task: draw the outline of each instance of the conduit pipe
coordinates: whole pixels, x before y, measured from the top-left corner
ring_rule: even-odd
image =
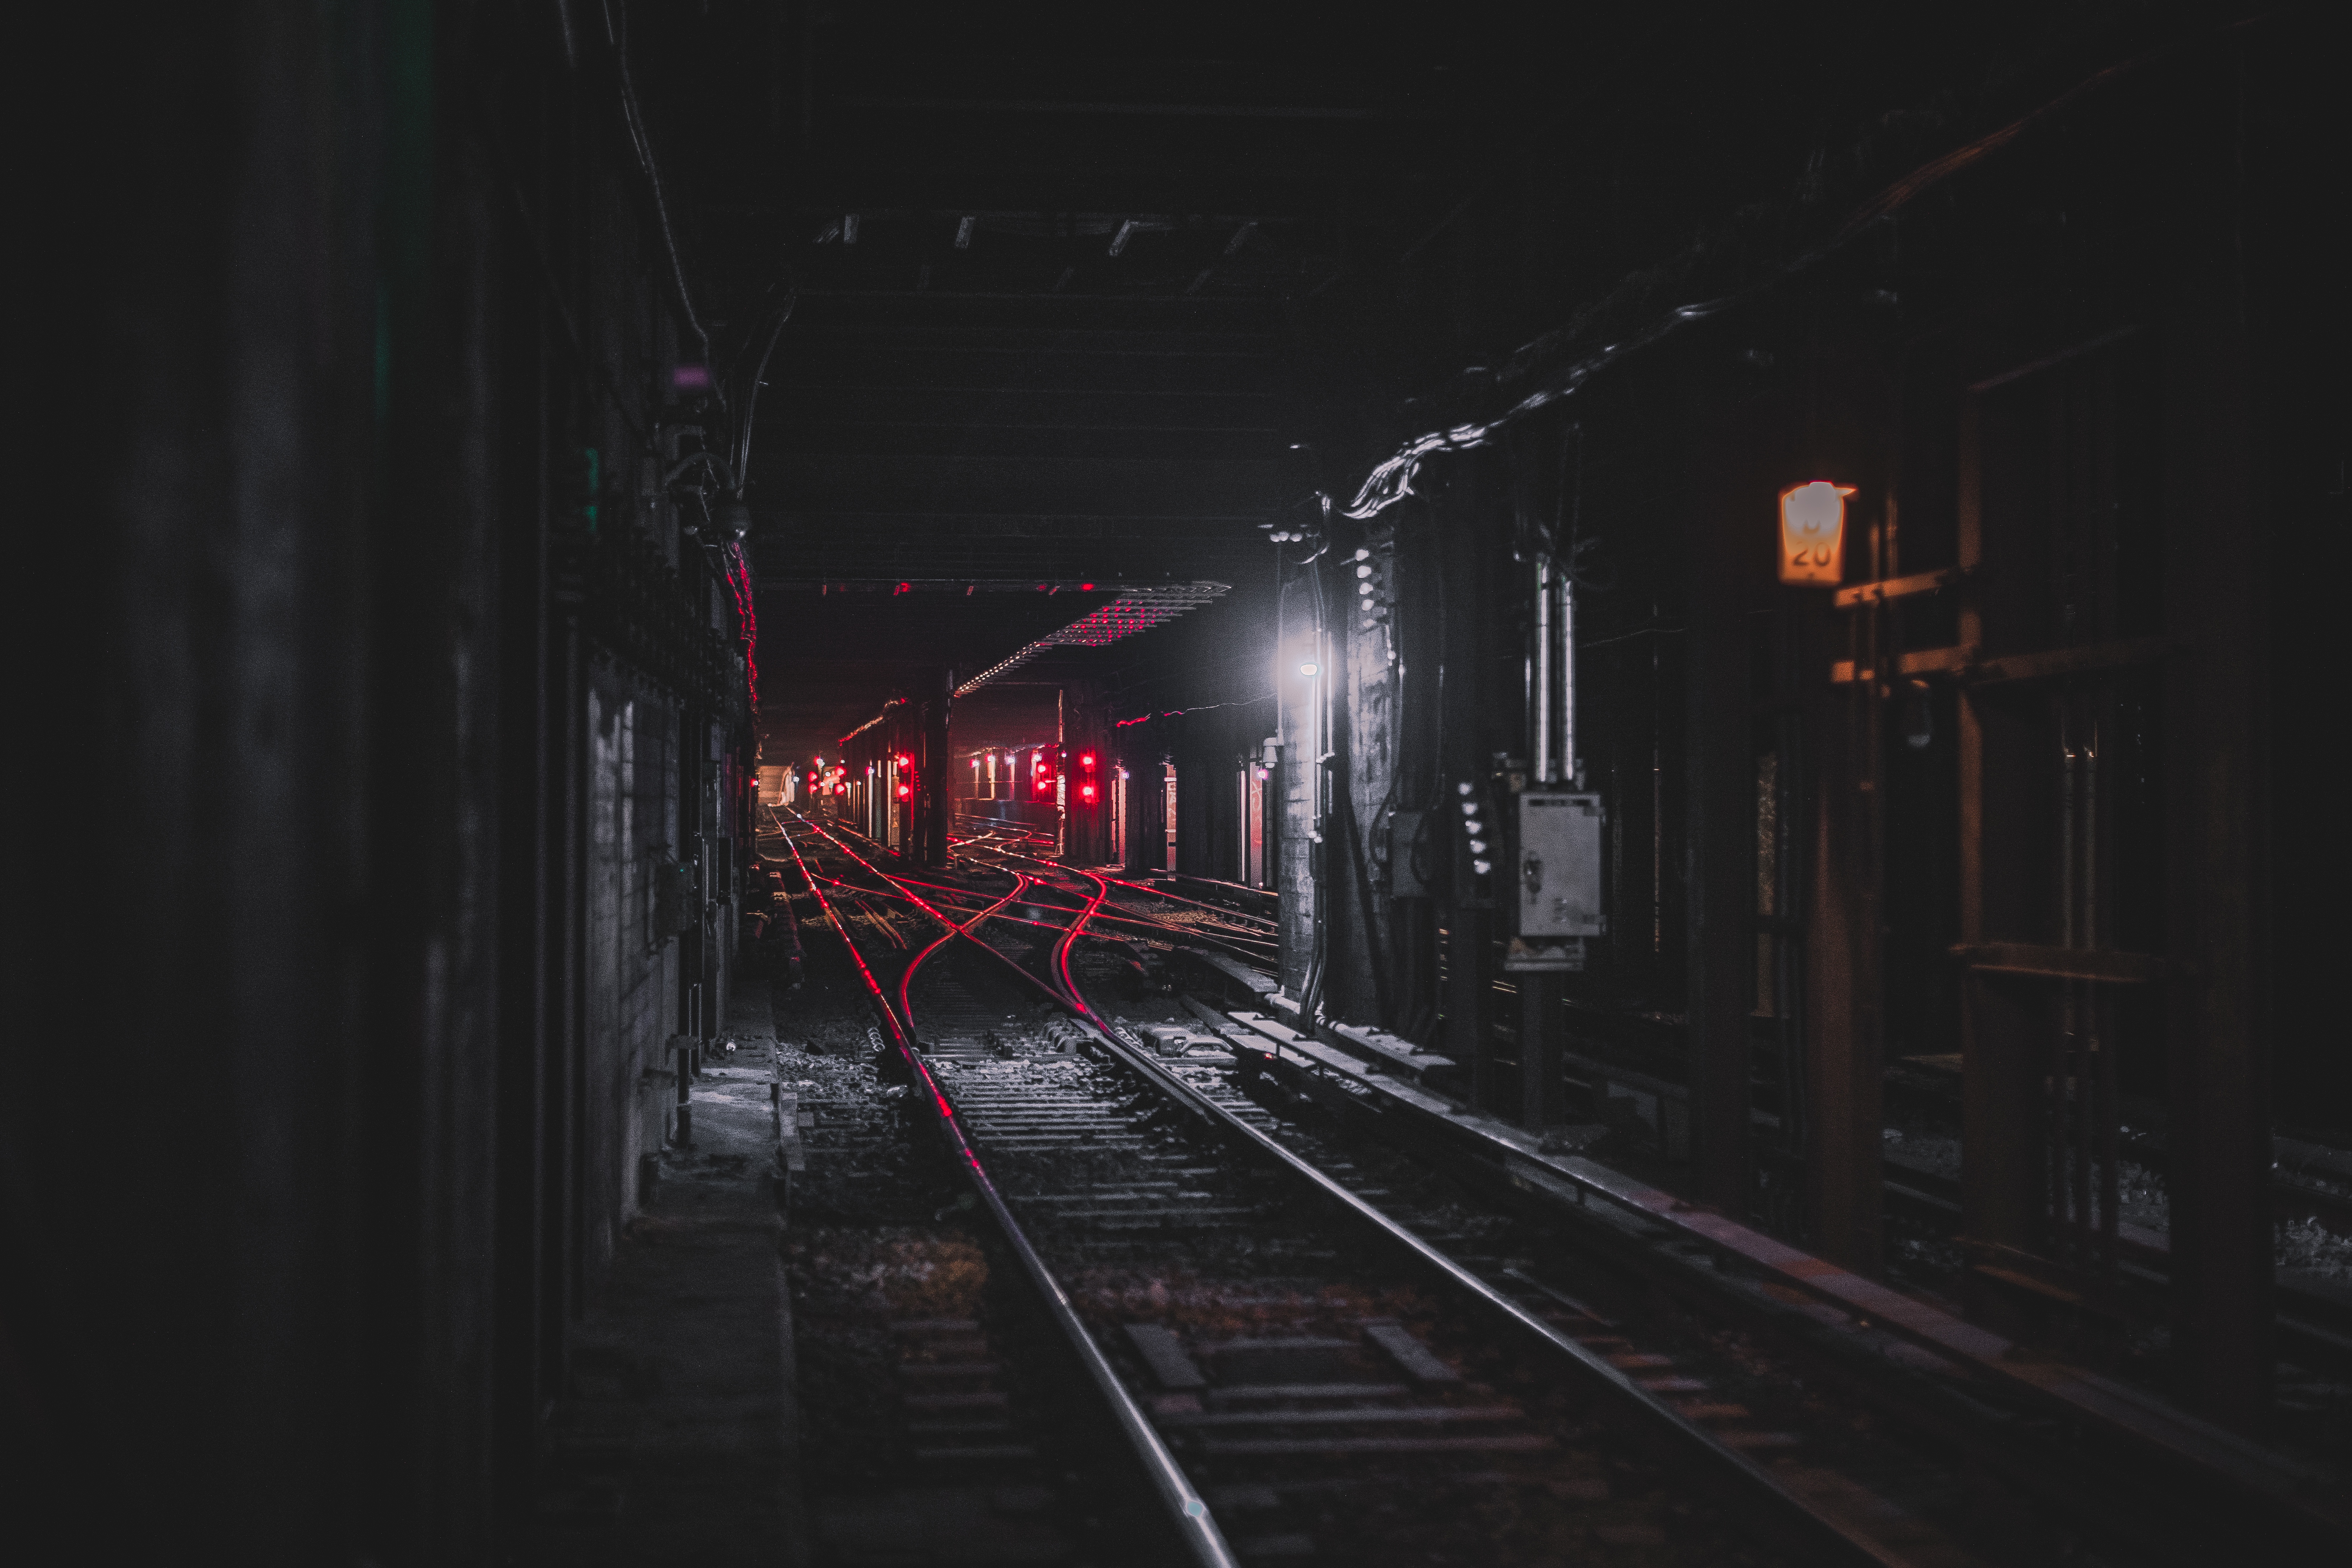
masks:
[[[1537,561],[1533,645],[1527,676],[1530,700],[1530,745],[1535,780],[1540,786],[1577,785],[1574,669],[1574,605],[1571,584],[1567,572],[1547,556]]]
[[[1550,785],[1559,782],[1553,742],[1554,591],[1554,567],[1549,556],[1538,556],[1536,564],[1534,645],[1529,678],[1533,704],[1531,743],[1538,784]]]
[[[1583,784],[1577,746],[1575,678],[1575,606],[1572,580],[1565,569],[1554,567],[1552,586],[1556,602],[1552,620],[1558,653],[1556,659],[1559,693],[1557,727],[1560,781],[1580,790]]]

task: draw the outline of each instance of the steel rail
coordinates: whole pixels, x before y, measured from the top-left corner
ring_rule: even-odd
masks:
[[[982,1163],[957,1114],[895,1014],[844,924],[832,921],[865,980],[871,997],[889,1023],[899,1053],[938,1114],[940,1126],[998,1228],[1135,1449],[1192,1561],[1205,1568],[1241,1568],[1204,1499],[1192,1485],[1075,1310],[1072,1302],[1029,1241]],[[821,908],[831,913],[829,904],[809,870],[792,833],[778,817],[778,827]]]
[[[1044,993],[1049,1000],[1067,1006],[1067,1000],[1059,990],[1046,980],[1032,973],[1014,960],[992,946],[977,935],[964,931],[963,936],[981,951],[1002,963],[1022,981]],[[866,867],[876,878],[895,883],[895,879],[863,859],[853,850],[835,840],[837,847]],[[901,897],[923,909],[943,925],[952,927],[956,922],[950,921],[911,894],[902,892],[896,895],[874,895]],[[815,831],[830,838],[832,836],[812,824]],[[835,879],[822,879],[846,887]],[[1048,926],[1055,931],[1063,928]],[[1000,920],[1013,918],[999,916]]]
[[[913,877],[895,877],[843,842],[839,834],[803,815],[801,821],[830,839],[837,848],[874,875],[898,889],[898,898],[904,898],[940,924],[953,924],[911,889],[931,889],[971,898],[985,898],[985,893],[976,893],[936,881],[923,881]],[[1138,924],[1160,932],[1164,936],[1179,936],[1189,942],[1265,942],[1276,938],[1264,938],[1252,931],[1235,931],[1230,928],[1220,931],[1205,931],[1198,926],[1172,926],[1165,921],[1158,921],[1146,914],[1099,914],[1095,920],[1117,920],[1124,924]],[[1103,884],[1103,877],[1094,877],[1094,872],[1081,872],[1051,860],[1040,860],[1040,865],[1049,865],[1066,877],[1093,877],[1097,884]],[[1073,897],[1080,894],[1053,884],[1043,877],[1030,877],[1030,880],[1039,889]],[[1017,914],[1001,914],[997,919],[1045,927],[1050,931],[1062,931],[1054,921],[1029,921]],[[1234,956],[1250,963],[1264,956],[1255,952],[1235,952]],[[1017,856],[1022,860],[1037,860],[1037,856]],[[985,947],[985,943],[974,935],[971,940]],[[1127,886],[1124,882],[1112,880],[1114,886]],[[1025,872],[1007,872],[1007,875],[1025,875]],[[851,837],[866,837],[853,831]],[[1064,1002],[1068,1002],[1068,996],[1061,996]],[[866,889],[857,889],[865,894]],[[1096,898],[1096,902],[1101,902],[1101,898]]]
[[[937,951],[958,936],[967,934],[992,917],[1006,904],[1018,897],[1030,879],[1024,874],[1016,874],[1014,888],[992,904],[974,915],[961,925],[950,929],[920,951],[909,963],[901,978],[899,992],[900,1009],[911,1031],[914,1027],[910,996],[911,983],[919,969]]]
[[[1076,985],[1070,971],[1070,952],[1087,923],[1108,895],[1108,887],[1099,877],[1081,872],[1096,883],[1096,894],[1069,925],[1054,951],[1052,962],[1055,972],[1060,976],[1060,986],[1069,1004],[1085,1016],[1100,1023]]]
[[[1912,1559],[1891,1553],[1781,1486],[1763,1467],[1712,1436],[1593,1352],[1503,1294],[1398,1221],[1131,1046],[1086,999],[1067,967],[1067,952],[1108,891],[1110,879],[1077,870],[1097,885],[1097,894],[1055,950],[1053,967],[1062,986],[1048,985],[992,949],[987,951],[1076,1013],[1078,1026],[1104,1052],[1179,1105],[1251,1146],[1368,1225],[1392,1244],[1463,1291],[1482,1309],[1568,1360],[1579,1373],[1691,1458],[1713,1468],[1753,1506],[1796,1528],[1812,1561],[1888,1568],[1915,1568]],[[841,844],[840,847],[886,882],[896,880]],[[923,1078],[945,1114],[953,1112],[926,1071]]]
[[[1181,925],[1163,918],[1124,910],[1119,914],[1097,915],[1097,919],[1145,926],[1163,935],[1222,945],[1246,962],[1259,963],[1270,955],[1244,950],[1240,944],[1279,949],[1279,931],[1259,931],[1231,924]],[[1003,851],[1012,858],[1034,860],[1053,867],[1066,875],[1089,877],[1099,884],[1126,888],[1224,915],[1234,913],[1118,879],[1108,879],[1035,857]],[[1242,915],[1238,919],[1256,920],[1260,917]],[[1052,886],[1041,879],[1040,886]]]
[[[1486,1310],[1499,1313],[1514,1327],[1569,1356],[1660,1431],[1693,1447],[1711,1463],[1727,1468],[1738,1490],[1784,1521],[1801,1523],[1814,1538],[1808,1544],[1833,1552],[1837,1560],[1895,1564],[1943,1560],[1941,1552],[1931,1550],[1924,1559],[1850,1527],[1834,1508],[1824,1511],[1740,1453],[1696,1426],[1607,1363],[1437,1250],[1407,1228],[1141,1052],[1120,1026],[1110,1025],[1087,1003],[1064,958],[1055,970],[1068,993],[1059,998],[1079,1016],[1079,1027],[1104,1053],[1212,1125],[1236,1131],[1432,1268],[1472,1293]],[[1055,952],[1064,957],[1088,919],[1104,919],[1097,911],[1111,880],[1087,872],[1075,872],[1092,880],[1097,890]],[[1050,994],[1055,990],[1016,966],[1016,973]]]
[[[1822,1554],[1814,1561],[1874,1565],[1878,1568],[1913,1568],[1913,1560],[1891,1553],[1781,1486],[1763,1467],[1718,1440],[1596,1353],[1508,1298],[1398,1221],[1126,1042],[1087,1006],[1078,1024],[1108,1054],[1176,1102],[1245,1142],[1361,1220],[1510,1325],[1564,1357],[1611,1397],[1675,1440],[1683,1452],[1710,1466],[1755,1504],[1801,1527],[1805,1550]]]
[[[1148,885],[1121,879],[1097,879],[1150,896],[1213,911],[1222,916],[1262,924],[1278,931],[1279,923],[1276,920],[1249,914],[1174,894]],[[1019,858],[1034,860],[1066,871],[1076,869],[1039,857],[1016,851],[1000,849],[993,852]]]
[[[1096,914],[1095,920],[1146,928],[1165,935],[1181,936],[1189,941],[1202,940],[1278,945],[1278,939],[1226,929],[1175,925],[1160,918],[1129,912]],[[991,897],[985,892],[908,878],[891,878],[895,885],[906,888],[921,888],[940,895],[944,904],[949,897],[979,900]],[[1008,871],[1004,873],[1023,878],[1041,890],[1083,897],[1028,873]],[[1049,921],[1034,921],[1015,916],[997,916],[996,919],[1062,929]],[[835,879],[835,885],[860,892],[870,892]]]

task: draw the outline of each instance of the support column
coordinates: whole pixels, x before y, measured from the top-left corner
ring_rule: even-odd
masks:
[[[1802,1033],[1807,1095],[1804,1142],[1812,1247],[1825,1258],[1867,1274],[1882,1264],[1884,1046],[1864,1006],[1876,984],[1874,868],[1868,851],[1869,814],[1882,779],[1876,778],[1874,710],[1882,699],[1874,686],[1839,695],[1815,694],[1808,732],[1814,738],[1806,880],[1811,886],[1805,924]],[[1825,646],[1809,662],[1817,673],[1829,662]]]
[[[1061,703],[1061,734],[1066,774],[1064,858],[1071,864],[1088,866],[1105,865],[1110,856],[1110,784],[1114,768],[1108,753],[1104,693],[1100,681],[1074,681],[1063,689]]]
[[[1511,885],[1505,867],[1483,893],[1473,873],[1463,825],[1461,785],[1471,784],[1490,829],[1499,829],[1510,797],[1495,784],[1496,761],[1519,732],[1524,697],[1515,658],[1506,663],[1508,619],[1494,607],[1507,601],[1516,571],[1504,542],[1507,509],[1497,510],[1480,488],[1481,471],[1473,466],[1432,500],[1448,545],[1436,552],[1434,577],[1441,610],[1433,676],[1444,741],[1435,793],[1440,821],[1430,825],[1432,860],[1444,867],[1444,895],[1438,919],[1446,932],[1443,1037],[1446,1054],[1468,1068],[1472,1105],[1493,1111],[1514,1097],[1505,1089],[1495,1035],[1497,920],[1493,883],[1507,893]]]
[[[1140,731],[1148,736],[1150,725],[1129,731],[1117,765],[1125,769],[1128,774],[1126,787],[1124,869],[1131,876],[1158,868],[1166,833],[1160,816],[1163,799],[1160,752],[1155,740],[1132,738]]]
[[[1499,1097],[1500,1071],[1494,1041],[1493,942],[1495,917],[1491,910],[1464,908],[1456,904],[1448,919],[1444,1030],[1446,1055],[1470,1068],[1472,1105],[1478,1110],[1493,1110]]]
[[[2165,664],[2167,948],[2179,967],[2168,985],[2172,1332],[2180,1390],[2194,1409],[2242,1430],[2257,1430],[2267,1415],[2274,1384],[2273,1237],[2269,1198],[2272,985],[2266,973],[2269,844],[2266,713],[2267,531],[2246,412],[2251,397],[2242,297],[2224,224],[2215,226],[2202,267],[2184,268],[2175,308],[2184,319],[2166,354],[2165,444],[2171,458],[2164,502],[2168,626],[2192,652]],[[2210,193],[2210,210],[2227,213],[2244,200],[2235,190]]]
[[[1698,1201],[1734,1217],[1744,1217],[1749,1206],[1750,1015],[1754,954],[1754,792],[1746,619],[1739,583],[1759,556],[1754,543],[1758,509],[1725,504],[1697,509],[1686,613],[1685,816],[1689,869],[1685,917],[1693,1192]]]
[[[1520,1005],[1519,1048],[1521,1080],[1520,1119],[1523,1126],[1537,1131],[1561,1120],[1564,1088],[1562,1065],[1564,976],[1559,972],[1522,972],[1517,975]]]
[[[2047,1092],[2041,1035],[2043,1025],[2035,993],[1971,970],[1963,983],[1961,1017],[1963,1086],[1962,1234],[1971,1242],[2039,1255],[2045,1246],[2047,1194],[2043,1176]],[[1959,935],[1963,948],[2046,932],[2048,894],[2037,873],[2047,835],[2036,832],[2052,811],[2034,705],[2012,691],[1962,687],[1958,724]],[[1964,401],[1960,419],[1958,552],[1960,647],[2034,646],[2033,628],[2020,630],[2018,605],[2032,584],[2016,581],[2031,537],[1988,512],[1984,402],[1974,395]],[[1971,1275],[1968,1280],[1971,1310],[1999,1320],[2009,1304]],[[1995,500],[2004,516],[2017,505],[2004,494]]]
[[[951,748],[950,712],[955,679],[953,670],[943,669],[937,673],[923,715],[921,820],[919,830],[919,863],[935,868],[948,863],[954,766]]]

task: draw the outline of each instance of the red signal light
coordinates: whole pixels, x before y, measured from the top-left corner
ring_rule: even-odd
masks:
[[[910,797],[911,791],[908,785],[902,784],[898,788],[898,795],[903,799]]]
[[[1096,788],[1091,784],[1082,787],[1082,797],[1087,800],[1093,800],[1096,795]]]
[[[1092,768],[1095,764],[1096,759],[1093,753],[1086,753],[1081,756],[1082,766]]]

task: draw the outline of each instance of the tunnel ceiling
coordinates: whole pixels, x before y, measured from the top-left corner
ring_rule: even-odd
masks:
[[[1458,377],[1466,321],[1413,319],[1412,270],[1435,262],[1478,200],[1529,180],[1581,181],[1594,221],[1545,240],[1584,288],[1654,254],[1630,242],[1781,157],[1698,149],[1677,107],[1704,97],[1727,116],[1776,102],[1779,65],[1811,58],[1824,33],[1752,20],[1675,42],[1695,6],[1652,12],[1469,5],[1397,16],[1328,5],[981,6],[918,4],[614,8],[630,30],[649,134],[672,181],[680,252],[730,382],[761,312],[794,301],[767,368],[747,468],[769,733],[816,739],[866,716],[916,670],[984,668],[1048,630],[1020,616],[949,611],[911,647],[855,592],[803,635],[809,588],[937,584],[941,604],[959,584],[1224,582],[1254,595],[1272,567],[1265,532],[1350,480],[1426,413],[1406,405],[1438,374]],[[1557,322],[1549,308],[1478,327],[1501,351]],[[1627,184],[1628,158],[1675,180]],[[1486,237],[1531,257],[1535,236]]]
[[[974,671],[1050,630],[987,595],[905,637],[880,597],[811,598],[812,587],[931,582],[1254,583],[1269,569],[1265,531],[1282,509],[1310,504],[1318,479],[1297,443],[1312,394],[1285,353],[1286,310],[1370,258],[1392,256],[1459,199],[1465,171],[1449,154],[1460,117],[1441,58],[1407,39],[1337,36],[1317,18],[1288,33],[1261,7],[1155,16],[913,5],[786,14],[772,28],[642,9],[635,17],[653,132],[672,138],[694,260],[743,319],[782,285],[798,293],[764,382],[748,473],[764,656],[761,705],[770,735],[837,735],[935,658]]]
[[[1426,66],[1350,72],[1330,58],[1308,74],[1280,58],[1281,37],[1260,25],[1214,36],[1215,58],[1122,33],[1101,37],[1090,69],[1083,31],[1055,30],[1049,50],[1005,23],[876,11],[842,17],[808,44],[823,80],[798,135],[803,163],[787,202],[729,205],[712,222],[785,242],[801,293],[769,381],[775,398],[751,464],[758,560],[763,582],[901,576],[1232,579],[1263,565],[1262,523],[1314,488],[1297,440],[1296,386],[1282,356],[1283,301],[1340,273],[1352,246],[1416,208],[1412,170],[1434,182],[1432,76]]]

